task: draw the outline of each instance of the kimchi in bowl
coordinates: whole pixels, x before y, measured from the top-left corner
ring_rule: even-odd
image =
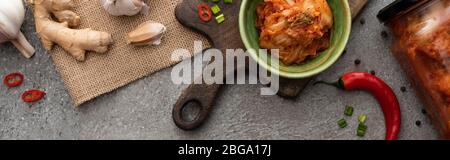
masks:
[[[287,65],[281,62],[277,63],[272,63],[270,53],[266,52],[260,52],[259,49],[264,49],[259,46],[260,32],[257,26],[257,14],[256,12],[257,6],[264,2],[264,0],[242,0],[239,16],[239,26],[241,38],[250,55],[259,65],[273,73],[286,78],[305,78],[313,76],[320,73],[328,68],[335,63],[342,54],[349,38],[351,27],[351,11],[347,0],[327,0],[328,4],[331,9],[334,21],[330,31],[330,43],[328,48],[320,52],[315,56],[311,57],[300,63]]]

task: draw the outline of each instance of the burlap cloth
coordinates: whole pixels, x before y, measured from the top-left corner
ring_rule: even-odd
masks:
[[[97,0],[73,0],[76,4],[75,12],[81,16],[82,20],[82,24],[80,28],[90,28],[111,33],[114,41],[109,52],[105,54],[88,53],[86,62],[78,62],[63,50],[59,47],[55,47],[51,52],[53,60],[75,105],[77,106],[96,97],[119,88],[136,80],[177,63],[171,60],[171,54],[175,49],[184,48],[193,51],[193,45],[195,40],[201,40],[205,46],[209,45],[206,39],[199,35],[180,25],[175,18],[174,12],[175,6],[182,0],[150,0],[146,1],[150,7],[150,11],[148,15],[138,15],[131,17],[115,17],[108,14],[101,6]],[[149,20],[157,21],[163,24],[167,27],[167,31],[163,39],[162,44],[158,46],[142,47],[136,47],[126,44],[125,35],[141,23]]]

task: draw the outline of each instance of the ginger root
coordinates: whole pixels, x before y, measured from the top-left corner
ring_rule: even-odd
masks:
[[[72,11],[74,5],[72,0],[30,0],[30,2],[34,7],[34,13],[36,28],[36,30],[46,50],[52,50],[54,43],[60,46],[78,61],[84,61],[85,57],[86,51],[93,51],[99,53],[104,53],[108,50],[108,46],[113,42],[111,35],[105,32],[96,31],[89,28],[83,29],[71,29],[80,25],[80,17]],[[55,21],[52,17],[56,17]]]

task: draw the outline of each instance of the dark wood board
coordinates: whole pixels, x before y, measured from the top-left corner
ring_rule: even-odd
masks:
[[[217,4],[221,7],[221,11],[225,16],[226,20],[222,24],[218,24],[213,20],[207,23],[202,22],[197,16],[197,5],[206,1],[200,0],[184,0],[176,6],[175,14],[177,19],[181,24],[202,34],[209,39],[213,47],[222,50],[223,54],[226,48],[232,49],[245,48],[239,35],[238,19],[241,0],[234,0],[232,5],[225,4],[221,1]],[[206,85],[208,84],[193,84],[186,88],[182,93],[174,106],[173,113],[173,120],[178,127],[185,130],[191,130],[197,128],[206,120],[222,85],[218,84]],[[304,79],[288,79],[280,77],[280,87],[278,95],[285,98],[296,98],[313,77]],[[195,105],[199,107],[200,111],[197,117],[192,121],[183,120],[182,113],[183,108],[191,105]],[[369,0],[349,0],[352,11],[352,16],[355,17]],[[211,6],[212,2],[208,4]]]

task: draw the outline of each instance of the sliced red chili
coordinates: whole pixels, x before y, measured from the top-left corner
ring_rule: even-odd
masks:
[[[201,21],[202,20],[204,22],[209,22],[212,18],[212,13],[211,9],[208,5],[203,3],[203,4],[198,5],[197,7],[198,11],[198,15]]]
[[[20,85],[21,85],[24,80],[24,76],[23,74],[16,72],[18,73],[13,73],[9,74],[4,77],[3,83],[9,87],[16,87]]]
[[[36,102],[40,100],[44,97],[46,93],[40,90],[29,90],[25,92],[21,95],[22,100],[25,102]]]

